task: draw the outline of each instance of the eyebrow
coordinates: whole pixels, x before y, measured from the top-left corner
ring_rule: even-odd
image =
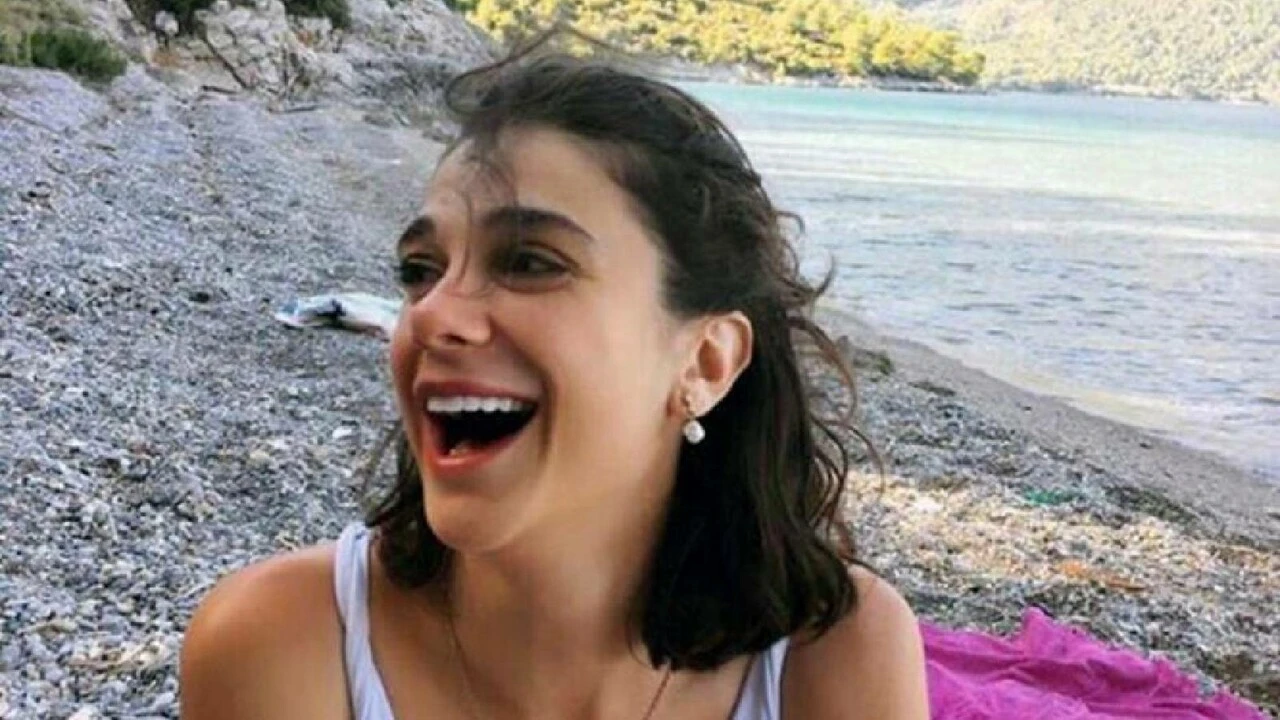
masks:
[[[414,219],[402,233],[396,244],[398,250],[402,249],[411,244],[429,240],[435,235],[435,223],[430,217],[423,215]]]
[[[595,238],[588,232],[566,215],[549,210],[527,206],[507,205],[495,208],[487,212],[481,223],[487,231],[519,229],[534,231],[541,229],[556,229],[575,235],[589,242],[594,242]],[[423,215],[414,219],[403,232],[397,242],[397,250],[416,242],[429,241],[436,235],[436,222],[429,216]]]
[[[548,229],[560,230],[576,235],[585,240],[594,242],[595,238],[579,225],[567,216],[550,210],[520,205],[509,205],[496,208],[486,214],[482,224],[489,230],[517,228],[531,230]]]

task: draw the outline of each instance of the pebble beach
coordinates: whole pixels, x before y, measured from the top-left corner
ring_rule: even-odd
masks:
[[[106,89],[88,89],[60,73],[0,67],[0,502],[0,718],[177,718],[176,662],[185,623],[204,592],[224,573],[271,554],[331,539],[361,511],[364,466],[395,417],[382,342],[370,336],[283,327],[271,313],[291,298],[341,290],[393,296],[391,249],[442,146],[370,104],[284,104],[162,82],[137,66]],[[882,336],[838,307],[823,306],[818,315],[858,368],[858,420],[885,459],[882,473],[867,462],[849,479],[848,516],[865,558],[901,588],[923,619],[944,626],[1007,633],[1034,606],[1113,643],[1166,656],[1209,688],[1224,686],[1274,716],[1280,712],[1280,487],[1217,458],[1087,415],[1056,400],[1013,388],[905,340]]]

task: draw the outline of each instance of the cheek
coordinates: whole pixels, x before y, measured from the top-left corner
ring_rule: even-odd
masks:
[[[585,412],[574,421],[585,425],[598,442],[602,432],[613,429],[641,432],[660,422],[672,375],[664,337],[658,331],[654,319],[644,312],[628,312],[594,318],[590,324],[567,324],[558,343],[562,368],[559,377],[566,393]]]
[[[405,326],[401,323],[397,325],[392,335],[388,350],[389,364],[392,380],[398,400],[403,403],[409,396],[416,371],[417,359],[417,352]]]
[[[402,322],[396,328],[391,337],[388,352],[389,365],[398,414],[414,457],[421,458],[421,450],[418,440],[423,416],[413,408],[412,387],[419,361],[419,352]]]

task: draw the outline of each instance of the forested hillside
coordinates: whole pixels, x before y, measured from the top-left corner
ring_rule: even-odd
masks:
[[[913,8],[912,17],[953,27],[987,57],[984,81],[1042,85],[1140,87],[1168,94],[1268,99],[1280,103],[1280,0],[923,0],[898,0],[899,6]]]
[[[906,19],[897,10],[869,11],[858,3],[840,0],[460,0],[452,4],[502,41],[560,18],[580,29],[630,51],[669,56],[702,63],[740,63],[757,66],[778,75],[805,76],[825,75],[874,76],[943,80],[963,84],[974,83],[982,74],[983,58],[962,43],[958,34]]]

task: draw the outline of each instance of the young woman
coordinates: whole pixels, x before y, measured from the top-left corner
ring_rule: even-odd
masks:
[[[189,626],[181,664],[182,716],[188,720],[306,719],[407,720],[537,718],[647,720],[919,720],[928,716],[921,642],[914,615],[892,587],[851,563],[839,512],[847,459],[844,431],[812,409],[799,357],[807,347],[835,362],[830,342],[806,315],[819,291],[801,279],[778,212],[733,136],[707,108],[671,86],[587,60],[545,54],[518,58],[462,76],[447,93],[462,132],[438,165],[418,217],[395,245],[405,301],[389,360],[401,417],[397,484],[364,523],[350,526],[335,543],[275,558],[230,575],[208,595]]]

